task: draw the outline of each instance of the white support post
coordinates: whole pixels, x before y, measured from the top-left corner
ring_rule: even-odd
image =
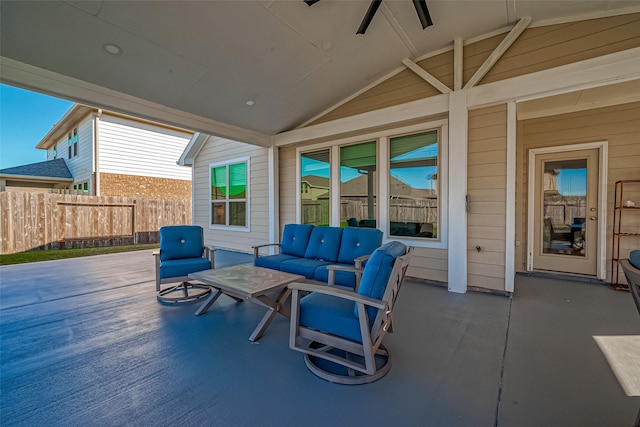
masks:
[[[507,155],[506,198],[505,253],[505,291],[514,293],[515,269],[515,213],[516,191],[515,183],[516,181],[516,131],[517,127],[516,102],[509,102],[507,105]]]
[[[457,91],[462,89],[463,85],[463,39],[460,37],[456,37],[454,40],[454,90]]]
[[[269,243],[280,241],[279,230],[279,170],[278,147],[273,145],[268,148],[268,189],[269,193],[268,200],[268,209]],[[272,245],[269,250],[271,255],[275,253],[275,249]]]
[[[468,111],[466,99],[466,90],[451,92],[450,97],[449,128],[449,152],[448,189],[449,193],[448,206],[448,287],[450,292],[463,293],[467,292],[467,221],[466,204],[467,182],[467,157],[468,135]]]

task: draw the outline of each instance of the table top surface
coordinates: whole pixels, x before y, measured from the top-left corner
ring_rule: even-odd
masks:
[[[640,357],[640,336],[628,335],[621,335],[619,336],[595,336],[593,337],[598,345],[627,396],[640,396]]]
[[[248,264],[241,264],[217,269],[206,270],[189,274],[189,278],[200,281],[204,283],[215,287],[223,291],[227,290],[241,296],[248,297],[253,297],[261,295],[270,290],[279,288],[296,281],[305,281],[305,276],[292,274],[255,266]]]

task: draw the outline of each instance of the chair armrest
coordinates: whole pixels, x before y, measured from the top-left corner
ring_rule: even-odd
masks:
[[[356,268],[358,268],[362,269],[362,263],[370,258],[371,254],[367,254],[356,258],[354,260],[354,264]]]
[[[289,289],[308,292],[317,292],[350,300],[356,303],[360,303],[379,309],[385,309],[387,305],[384,301],[368,297],[349,290],[307,283],[294,282],[288,285]]]
[[[158,249],[159,250],[154,250],[152,253],[152,255],[157,257],[158,256],[160,255],[160,250]]]
[[[279,243],[272,243],[268,244],[265,244],[253,246],[252,245],[252,249],[254,249],[254,259],[258,258],[259,256],[259,249],[265,247],[272,246],[276,246],[281,247],[281,244]]]
[[[339,271],[356,272],[362,272],[361,268],[351,266],[335,265],[331,264],[333,265],[328,265],[325,267],[329,270]]]
[[[204,251],[205,257],[209,259],[211,263],[211,269],[215,269],[215,252],[217,249],[215,246],[211,245],[204,245]]]
[[[354,290],[357,291],[360,281],[362,275],[363,269],[362,267],[354,266],[331,265],[327,265],[328,275],[328,286],[335,287],[335,271],[342,271],[351,272],[355,273],[356,278],[355,281],[355,285]]]

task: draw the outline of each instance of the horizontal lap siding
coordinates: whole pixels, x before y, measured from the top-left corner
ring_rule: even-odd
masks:
[[[629,14],[617,16],[527,29],[522,34],[481,81],[480,84],[489,83],[556,67],[640,46],[640,14]]]
[[[447,282],[448,278],[448,252],[446,249],[418,248],[414,249],[411,262],[406,274],[407,276],[436,281],[441,282]]]
[[[192,134],[123,118],[104,115],[99,118],[99,152],[100,172],[116,174],[144,176],[185,180],[191,180],[191,171],[189,167],[181,166],[176,164],[181,155],[191,138]]]
[[[518,149],[518,179],[522,184],[518,185],[517,224],[516,232],[522,242],[526,241],[526,212],[528,153],[529,149],[593,142],[608,141],[609,150],[606,203],[607,207],[607,238],[605,242],[607,253],[607,280],[610,280],[611,254],[611,237],[613,222],[614,185],[617,180],[640,179],[640,107],[640,103],[631,103],[616,106],[519,122],[518,131],[518,140],[522,142],[522,149]],[[624,258],[631,249],[638,248],[640,239],[624,238],[621,244],[621,253]],[[627,230],[640,232],[640,215],[625,215]],[[516,268],[524,269],[526,258],[523,250],[519,248],[516,252]],[[632,190],[625,199],[630,198],[640,202],[640,191]],[[527,247],[525,243],[518,248]]]
[[[57,158],[65,158],[68,167],[76,183],[81,182],[88,182],[90,188],[92,188],[93,166],[93,115],[88,115],[77,124],[78,132],[78,155],[69,158],[68,151],[67,134],[65,134],[57,144]],[[68,130],[72,132],[75,126]]]
[[[504,291],[505,287],[504,275],[505,261],[506,199],[506,105],[493,107],[469,112],[468,163],[468,180],[467,187],[471,202],[471,209],[467,217],[468,285],[472,286]],[[481,248],[480,253],[476,249],[477,245]]]
[[[194,216],[194,224],[203,225],[205,232],[205,241],[217,247],[244,252],[252,252],[251,246],[260,244],[269,243],[269,218],[273,213],[269,212],[268,163],[268,149],[215,137],[210,137],[197,156],[194,166],[194,198],[193,202]],[[209,229],[210,189],[210,176],[209,167],[211,163],[223,162],[244,157],[250,157],[250,232]]]
[[[616,16],[526,29],[480,82],[485,84],[560,66],[640,46],[640,14],[629,14]],[[309,124],[309,126],[405,103],[410,101],[427,98],[441,93],[409,70],[405,69],[336,108]],[[463,82],[467,82],[509,33],[505,32],[464,46],[463,53]],[[453,89],[453,49],[418,62],[420,66],[437,78],[447,86]]]
[[[279,148],[279,154],[280,208],[280,231],[282,232],[284,225],[290,223],[297,223],[296,212],[296,199],[298,190],[296,186],[296,151],[295,147]]]
[[[309,126],[380,109],[434,96],[442,93],[411,71],[407,69],[400,72],[374,87],[357,96],[353,99],[338,107],[308,125]],[[450,51],[419,62],[420,65],[448,86],[453,87],[453,52]]]

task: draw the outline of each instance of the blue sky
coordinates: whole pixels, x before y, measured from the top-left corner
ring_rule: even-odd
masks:
[[[0,169],[9,167],[38,162],[46,160],[46,151],[35,148],[36,144],[45,136],[56,122],[60,120],[71,107],[73,102],[52,97],[2,84],[0,84]]]

